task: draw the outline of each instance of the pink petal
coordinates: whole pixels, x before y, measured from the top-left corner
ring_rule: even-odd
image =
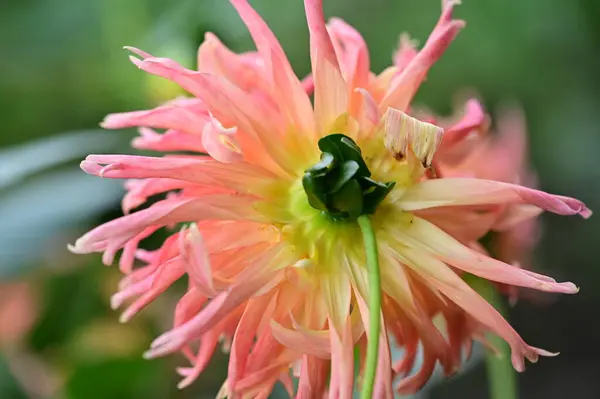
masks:
[[[501,216],[505,208],[501,206],[488,206],[480,210],[474,207],[441,207],[431,208],[415,212],[416,215],[429,221],[460,241],[465,243],[479,240],[488,233]]]
[[[230,391],[234,392],[235,387],[239,379],[243,378],[245,372],[247,360],[256,335],[258,326],[264,312],[271,301],[272,296],[268,294],[251,299],[248,303],[240,320],[233,339],[228,366],[228,382]]]
[[[302,85],[296,76],[284,52],[276,38],[259,14],[250,6],[246,0],[230,0],[247,27],[265,64],[267,75],[273,82],[272,94],[283,110],[289,121],[296,125],[303,132],[311,135],[314,130],[312,105]]]
[[[562,215],[570,215],[579,214],[585,218],[589,218],[592,213],[582,202],[572,198],[544,193],[544,192],[516,185],[482,179],[460,178],[445,178],[422,181],[411,188],[398,201],[399,206],[408,211],[444,206],[472,205],[485,204],[531,204],[548,211]]]
[[[149,197],[159,194],[188,187],[202,187],[195,184],[180,180],[164,178],[148,178],[144,179],[130,179],[125,182],[125,187],[127,192],[121,202],[123,213],[128,214],[134,209],[143,204],[147,201]],[[218,193],[219,188],[215,188],[212,192]]]
[[[177,370],[179,374],[185,377],[183,380],[178,383],[177,387],[181,389],[185,388],[192,384],[207,366],[214,352],[219,341],[219,334],[215,332],[209,332],[201,337],[200,346],[192,368],[180,368]]]
[[[209,122],[205,125],[202,137],[202,143],[207,153],[217,161],[225,163],[229,163],[241,161],[243,157],[240,146],[235,137],[238,128],[224,128],[222,124],[215,118],[211,117]]]
[[[210,112],[220,119],[236,126],[253,140],[260,145],[254,147],[254,159],[258,161],[263,165],[273,167],[274,160],[280,168],[285,168],[287,164],[285,155],[280,145],[275,145],[272,135],[286,128],[278,117],[279,113],[274,113],[261,102],[254,99],[250,94],[245,92],[224,78],[219,76],[190,70],[182,67],[172,60],[163,58],[146,58],[142,60],[131,56],[130,60],[141,69],[149,73],[167,78],[204,101]]]
[[[482,130],[489,124],[483,107],[476,99],[469,99],[465,106],[464,116],[457,122],[448,128],[445,129],[443,141],[441,145],[442,149],[446,148],[463,140],[471,133],[476,130]]]
[[[174,327],[178,327],[193,318],[197,314],[199,313],[206,302],[208,298],[201,293],[196,287],[190,287],[184,295],[178,302],[175,309],[174,324],[173,322]]]
[[[123,312],[119,320],[120,322],[125,323],[127,322],[141,310],[160,295],[176,281],[184,275],[185,269],[180,258],[174,258],[159,269],[152,278],[151,286],[138,299]]]
[[[234,84],[241,89],[248,92],[258,90],[266,92],[270,92],[270,86],[268,81],[265,77],[265,72],[263,62],[258,53],[236,54],[229,49],[213,34],[208,32],[198,50],[197,60],[199,72],[204,72],[222,76]]]
[[[146,352],[145,357],[152,358],[165,355],[181,348],[194,337],[201,335],[210,329],[213,324],[255,294],[264,286],[270,284],[272,280],[281,280],[282,275],[273,271],[279,267],[283,267],[293,262],[289,254],[285,255],[285,249],[281,246],[276,246],[267,251],[242,273],[237,276],[236,280],[229,289],[216,297],[196,316],[184,324],[162,335],[153,341],[150,350]]]
[[[296,399],[309,399],[322,398],[327,390],[328,362],[309,355],[304,355],[303,357],[297,394]]]
[[[108,178],[164,178],[180,180],[204,185],[226,187],[246,193],[251,186],[260,186],[274,176],[269,172],[257,166],[243,162],[232,164],[225,164],[205,157],[201,158],[173,157],[150,157],[130,155],[90,155],[81,163],[81,167],[86,173]]]
[[[506,284],[551,292],[575,293],[579,290],[573,283],[557,283],[549,277],[540,278],[535,274],[507,264],[472,250],[468,248],[432,224],[415,216],[409,228],[399,230],[394,234],[402,244],[415,248],[435,256],[456,267],[467,272],[486,279]]]
[[[488,303],[442,262],[420,250],[405,248],[402,252],[408,260],[407,264],[427,281],[441,291],[446,296],[493,332],[505,340],[511,346],[513,367],[518,371],[524,371],[524,356],[532,362],[536,362],[539,355],[547,356],[549,353],[527,345],[504,318]]]
[[[161,134],[149,128],[143,127],[139,128],[140,136],[133,139],[131,144],[133,148],[165,152],[178,151],[189,151],[202,153],[207,151],[202,144],[201,140],[198,136],[180,132],[175,130],[169,130]]]
[[[452,20],[452,14],[453,8],[457,1],[445,1],[443,11],[439,21],[424,46],[400,74],[397,78],[393,80],[392,86],[388,90],[380,104],[380,111],[383,112],[391,107],[402,111],[406,111],[411,100],[431,67],[442,55],[464,25],[464,21]]]
[[[274,338],[283,345],[298,352],[325,359],[329,359],[331,355],[331,349],[327,331],[315,331],[306,329],[302,331],[299,331],[286,328],[281,325],[274,320],[271,320],[271,328]]]
[[[357,117],[363,105],[363,95],[355,90],[358,88],[366,88],[368,84],[370,69],[369,55],[366,43],[358,31],[342,20],[337,18],[332,18],[327,25],[328,31],[331,38],[344,79],[348,84],[349,104],[348,108],[350,115]]]
[[[399,72],[402,72],[412,61],[416,57],[418,53],[415,42],[411,40],[409,35],[405,33],[400,35],[398,48],[393,56],[393,62]]]
[[[354,382],[354,367],[352,334],[351,329],[351,324],[349,319],[347,319],[343,331],[338,331],[332,329],[329,334],[331,343],[331,373],[329,391],[329,398],[334,399],[348,399],[352,398]]]
[[[341,115],[348,111],[348,91],[346,83],[342,75],[332,43],[325,24],[322,5],[322,0],[305,0],[305,10],[310,33],[312,70],[315,85],[314,104],[316,124],[319,135],[326,135],[336,119]]]
[[[155,232],[158,228],[154,226],[148,228],[144,230],[139,234],[134,237],[126,243],[123,249],[123,252],[119,260],[119,267],[122,273],[128,274],[132,271],[137,249],[140,241],[148,237]]]
[[[164,226],[182,222],[206,219],[223,219],[227,220],[261,218],[252,207],[252,202],[241,196],[216,195],[190,199],[169,199],[157,202],[147,209],[116,219],[97,227],[78,239],[74,245],[69,247],[73,253],[86,253],[103,251],[113,245],[121,246],[150,226]]]
[[[180,98],[169,102],[156,108],[149,110],[120,113],[107,115],[101,125],[103,127],[109,129],[117,129],[140,126],[145,126],[164,129],[171,129],[199,137],[208,118],[208,111],[206,106],[201,100],[197,99]]]
[[[181,256],[185,266],[188,275],[196,288],[205,295],[211,297],[217,295],[214,288],[211,267],[208,253],[204,244],[204,241],[196,224],[191,224],[187,231],[183,229],[180,235]]]

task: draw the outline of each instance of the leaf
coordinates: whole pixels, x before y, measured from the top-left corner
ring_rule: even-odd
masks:
[[[316,209],[327,211],[327,200],[324,191],[316,178],[307,172],[303,177],[302,181],[303,187],[307,195],[308,201],[311,206]]]
[[[60,240],[61,232],[67,232],[77,226],[79,230],[85,222],[105,211],[116,208],[123,191],[122,182],[102,179],[85,174],[75,167],[60,170],[38,176],[10,190],[0,191],[0,221],[0,243],[0,278],[13,277],[28,270],[25,266],[41,266],[45,263],[37,261],[47,255],[47,251],[51,249],[66,252],[66,235]]]
[[[363,202],[364,200],[363,211],[366,214],[373,214],[379,205],[395,185],[395,182],[382,183],[369,178],[362,178],[358,180],[363,190]]]
[[[337,164],[332,154],[327,152],[323,152],[320,157],[320,162],[314,165],[306,171],[315,177],[322,176],[328,172],[334,169]]]
[[[358,182],[353,179],[348,182],[343,188],[334,195],[331,200],[331,206],[338,212],[332,213],[332,217],[346,219],[355,219],[362,214],[363,206],[362,190]]]
[[[10,185],[18,182],[28,176],[75,159],[83,158],[90,153],[113,151],[121,144],[125,142],[124,137],[98,129],[78,131],[61,134],[42,139],[29,142],[0,151],[0,190]]]
[[[352,160],[356,162],[359,166],[358,175],[367,177],[371,175],[371,173],[362,157],[360,149],[354,142],[352,139],[342,134],[332,134],[319,139],[318,146],[321,151],[331,153],[338,162],[340,163]]]
[[[356,175],[359,169],[359,165],[355,161],[351,160],[343,163],[332,178],[328,179],[327,190],[328,195],[338,192],[346,183]]]

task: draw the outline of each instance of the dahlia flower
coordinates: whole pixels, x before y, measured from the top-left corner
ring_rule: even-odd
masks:
[[[351,398],[356,374],[369,385],[365,371],[376,358],[373,398],[391,398],[394,392],[415,392],[428,380],[438,361],[447,375],[457,371],[462,361],[461,353],[488,331],[498,335],[511,345],[514,368],[523,370],[525,358],[533,362],[549,352],[527,345],[502,317],[461,278],[467,274],[499,283],[551,292],[576,293],[577,287],[491,258],[473,247],[479,234],[463,235],[474,230],[492,228],[475,210],[510,206],[516,221],[532,216],[531,209],[587,217],[592,214],[579,200],[550,194],[506,182],[470,177],[452,177],[436,173],[437,156],[462,132],[460,124],[445,129],[410,116],[409,103],[430,69],[465,24],[452,18],[455,1],[445,1],[439,22],[420,51],[404,38],[391,66],[378,75],[371,72],[366,44],[358,32],[338,18],[325,24],[321,0],[304,0],[311,44],[312,75],[298,80],[275,36],[246,0],[231,0],[256,43],[257,52],[233,54],[211,33],[198,50],[198,70],[188,70],[170,59],[158,58],[132,47],[131,61],[142,70],[177,83],[194,97],[178,99],[151,110],[109,115],[102,124],[107,128],[140,127],[141,136],[133,141],[133,147],[171,153],[164,157],[121,155],[90,155],[80,165],[85,172],[103,177],[128,179],[123,204],[124,216],[93,229],[77,240],[70,250],[77,253],[103,252],[103,262],[110,265],[121,248],[119,266],[125,275],[111,303],[116,308],[134,298],[120,318],[125,323],[179,279],[187,275],[189,287],[175,308],[173,328],[156,339],[145,355],[149,359],[181,351],[191,364],[177,371],[184,377],[179,386],[186,387],[203,371],[219,343],[230,352],[228,374],[220,396],[266,398],[278,380],[294,395],[292,375],[299,378],[296,398]],[[140,242],[158,230],[178,226],[157,251],[139,249]],[[366,266],[379,261],[381,292],[375,292]],[[391,344],[404,347],[403,357],[396,363],[390,359]],[[411,373],[419,345],[425,358],[418,371]],[[143,209],[135,210],[152,196],[168,194]],[[381,294],[381,308],[369,302]],[[367,354],[372,347],[379,347],[373,358]]]

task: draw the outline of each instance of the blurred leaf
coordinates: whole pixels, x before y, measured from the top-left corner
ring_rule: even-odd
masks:
[[[152,362],[139,358],[134,359],[115,359],[98,363],[82,365],[78,366],[67,383],[65,390],[69,399],[120,399],[143,398],[150,399],[154,398],[161,399],[169,397],[169,380],[164,378],[164,372],[161,362]]]
[[[90,153],[114,151],[125,142],[124,137],[116,134],[112,134],[100,129],[95,129],[65,133],[19,145],[0,151],[0,190],[20,181],[30,175],[78,158],[83,158]]]
[[[9,366],[3,356],[0,356],[0,394],[3,399],[29,399],[25,392],[21,389],[9,370]]]
[[[102,276],[106,271],[98,267],[91,266],[72,273],[60,275],[49,275],[44,282],[44,290],[42,303],[44,307],[30,337],[30,343],[33,348],[38,351],[51,347],[64,344],[74,336],[80,327],[83,327],[97,316],[108,312],[108,308],[101,296],[101,286],[99,282]]]
[[[12,189],[0,192],[0,240],[3,244],[0,248],[0,279],[25,271],[24,265],[30,264],[34,267],[34,262],[42,257],[49,244],[58,245],[51,240],[60,237],[60,233],[78,226],[80,230],[85,221],[115,206],[123,192],[122,183],[87,175],[78,169],[72,168],[42,175]],[[60,251],[66,251],[66,242],[60,242]]]

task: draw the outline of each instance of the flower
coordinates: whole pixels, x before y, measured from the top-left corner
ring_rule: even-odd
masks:
[[[103,122],[104,128],[142,127],[134,147],[176,153],[165,157],[122,155],[90,155],[80,165],[85,172],[103,177],[128,179],[122,208],[127,215],[95,228],[77,240],[70,250],[77,253],[101,252],[107,265],[122,248],[119,264],[125,275],[111,305],[116,308],[135,297],[120,318],[126,322],[180,278],[188,276],[188,290],[176,305],[173,328],[156,339],[145,357],[152,358],[181,351],[192,364],[177,371],[184,377],[179,386],[188,386],[202,372],[220,342],[230,353],[228,376],[220,396],[266,397],[278,380],[294,395],[290,371],[299,378],[297,398],[351,397],[354,383],[354,347],[359,347],[359,373],[363,368],[367,340],[380,340],[374,398],[392,398],[394,388],[401,392],[416,392],[428,379],[438,361],[449,375],[460,366],[462,350],[490,330],[511,344],[513,365],[522,371],[525,357],[531,361],[550,353],[527,345],[507,322],[461,278],[466,273],[504,284],[572,294],[578,287],[498,261],[467,246],[454,234],[470,223],[475,229],[482,221],[453,218],[456,207],[514,206],[516,212],[525,212],[525,205],[565,215],[592,215],[582,202],[499,181],[460,177],[434,177],[436,149],[442,151],[452,132],[408,116],[410,102],[431,67],[465,24],[452,18],[455,1],[446,1],[438,24],[420,51],[405,37],[391,67],[377,76],[370,72],[367,48],[360,34],[338,18],[325,25],[321,0],[304,0],[311,41],[312,75],[300,82],[275,37],[246,0],[231,0],[253,37],[258,51],[237,55],[208,33],[198,52],[198,71],[187,69],[172,61],[130,47],[132,62],[146,72],[169,79],[193,95],[149,110],[110,115]],[[379,337],[370,337],[367,275],[360,228],[352,220],[355,210],[365,211],[367,194],[385,188],[370,216],[377,238],[382,277],[383,304],[381,314],[384,326]],[[162,227],[181,226],[155,252],[139,249],[140,242]],[[315,191],[303,181],[307,172],[316,180],[336,166],[341,174],[339,187],[321,186]],[[370,187],[361,198],[339,194],[357,178]],[[393,365],[390,356],[390,338],[406,349],[404,357]],[[416,373],[411,374],[418,345],[423,347],[424,363]],[[346,180],[339,162],[348,155],[354,163]],[[131,212],[158,193],[168,195],[145,208]],[[443,230],[432,221],[449,220]],[[395,387],[391,383],[397,376],[402,378]],[[438,210],[437,219],[426,212]],[[335,141],[329,148],[322,139]],[[136,259],[145,266],[133,268]],[[308,93],[314,91],[314,107]]]

